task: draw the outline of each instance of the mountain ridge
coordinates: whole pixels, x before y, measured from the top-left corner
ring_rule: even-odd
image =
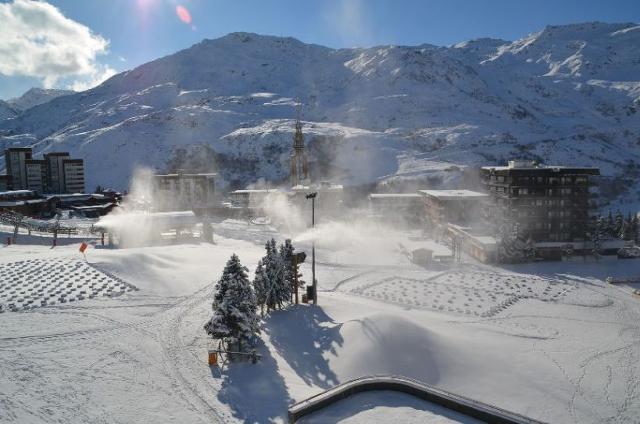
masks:
[[[511,157],[526,157],[546,162],[600,167],[604,175],[613,178],[635,173],[640,154],[640,57],[631,46],[640,44],[640,33],[634,24],[585,23],[549,27],[513,42],[483,38],[443,47],[427,45],[337,49],[304,43],[293,38],[236,33],[200,43],[114,76],[92,90],[56,98],[0,122],[0,149],[12,145],[33,145],[37,153],[65,149],[87,161],[87,184],[126,188],[135,167],[148,166],[162,172],[178,166],[219,172],[223,185],[242,186],[262,178],[278,182],[286,180],[296,98],[302,103],[307,141],[317,175],[343,183],[387,183],[420,178],[435,186],[455,185],[456,177],[443,169],[499,164]],[[630,187],[636,196],[638,187]]]

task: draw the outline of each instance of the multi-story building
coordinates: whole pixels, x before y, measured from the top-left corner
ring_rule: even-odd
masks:
[[[494,166],[481,168],[481,179],[492,200],[490,217],[497,226],[517,224],[520,237],[525,239],[530,238],[535,242],[572,242],[585,240],[589,222],[590,196],[591,177],[599,175],[599,169],[593,168],[554,166],[541,166],[529,161],[509,161],[508,166]]]
[[[12,176],[12,186],[13,190],[23,190],[28,188],[27,183],[26,165],[25,165],[26,161],[32,158],[32,148],[10,148],[5,151],[5,163],[7,175]]]
[[[47,163],[48,187],[48,192],[57,194],[66,193],[64,175],[64,161],[70,158],[69,152],[54,152],[45,154],[44,158]]]
[[[47,193],[55,194],[74,193],[81,193],[85,191],[84,174],[84,164],[82,159],[71,159],[68,152],[46,153],[43,160],[36,160],[32,158],[32,148],[10,148],[5,151],[5,159],[7,175],[0,175],[0,189],[9,190],[32,190],[40,194]]]
[[[215,178],[216,174],[212,173],[191,174],[181,173],[174,174],[154,175],[152,184],[153,188],[153,206],[156,211],[181,211],[188,210],[207,209],[214,206],[215,183]]]
[[[46,192],[48,187],[47,182],[47,162],[43,160],[30,159],[25,161],[25,166],[27,178],[27,189],[32,190],[41,195]]]
[[[421,195],[418,193],[371,193],[368,197],[371,212],[374,218],[385,221],[404,222],[408,224],[418,224],[421,220],[423,211]]]
[[[63,166],[64,193],[85,193],[84,167],[84,163],[82,159],[64,159],[62,162]]]
[[[419,192],[423,198],[427,220],[431,227],[440,227],[444,229],[448,223],[464,226],[483,223],[485,218],[486,202],[488,198],[487,194],[477,192],[469,190],[420,190]]]

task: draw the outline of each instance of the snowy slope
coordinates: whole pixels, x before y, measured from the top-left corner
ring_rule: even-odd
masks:
[[[634,175],[640,155],[640,60],[636,47],[640,42],[640,25],[589,23],[547,28],[516,41],[478,39],[448,47],[420,46],[384,46],[336,50],[285,38],[234,32],[217,40],[205,40],[192,47],[115,76],[94,89],[62,97],[28,109],[14,119],[0,122],[0,144],[25,145],[33,145],[38,152],[68,150],[87,161],[88,187],[99,184],[126,189],[134,167],[143,165],[165,171],[177,168],[220,172],[222,182],[239,186],[263,178],[280,181],[286,178],[296,98],[301,100],[314,173],[347,183],[424,177],[452,165],[500,164],[511,157],[527,157],[550,163],[600,166],[605,176]]]
[[[0,121],[6,119],[15,117],[18,113],[10,104],[4,101],[0,100]]]
[[[16,98],[10,99],[6,102],[18,111],[23,111],[35,106],[45,103],[58,97],[75,93],[76,92],[70,90],[50,89],[46,89],[35,87],[30,89],[21,96]]]

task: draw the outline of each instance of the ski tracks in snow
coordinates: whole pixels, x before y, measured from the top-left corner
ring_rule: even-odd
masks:
[[[163,323],[160,332],[160,342],[163,352],[163,365],[167,373],[180,391],[181,396],[190,406],[195,411],[209,415],[202,421],[209,422],[213,419],[219,423],[229,421],[229,418],[222,414],[211,395],[220,391],[220,385],[215,383],[207,364],[203,359],[206,357],[206,351],[203,347],[199,355],[191,350],[189,345],[185,342],[184,331],[195,333],[201,331],[204,339],[204,331],[201,325],[195,326],[198,328],[184,328],[183,322],[188,318],[192,318],[197,309],[210,302],[213,297],[213,286],[209,285],[183,300],[162,315]]]

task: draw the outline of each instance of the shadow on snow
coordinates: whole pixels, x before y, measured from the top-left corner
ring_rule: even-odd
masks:
[[[339,330],[342,324],[335,323],[320,307],[293,306],[285,311],[275,311],[266,320],[265,328],[269,335],[272,343],[277,352],[306,383],[326,389],[339,384],[338,379],[323,356],[326,351],[335,354],[335,345],[341,346],[344,342]]]
[[[260,423],[278,421],[286,421],[287,408],[291,402],[287,388],[282,377],[279,372],[277,364],[264,343],[261,339],[257,339],[256,351],[263,356],[257,365],[250,362],[233,362],[224,370],[223,375],[222,387],[218,394],[218,400],[230,406],[234,417],[242,420],[246,423]]]

